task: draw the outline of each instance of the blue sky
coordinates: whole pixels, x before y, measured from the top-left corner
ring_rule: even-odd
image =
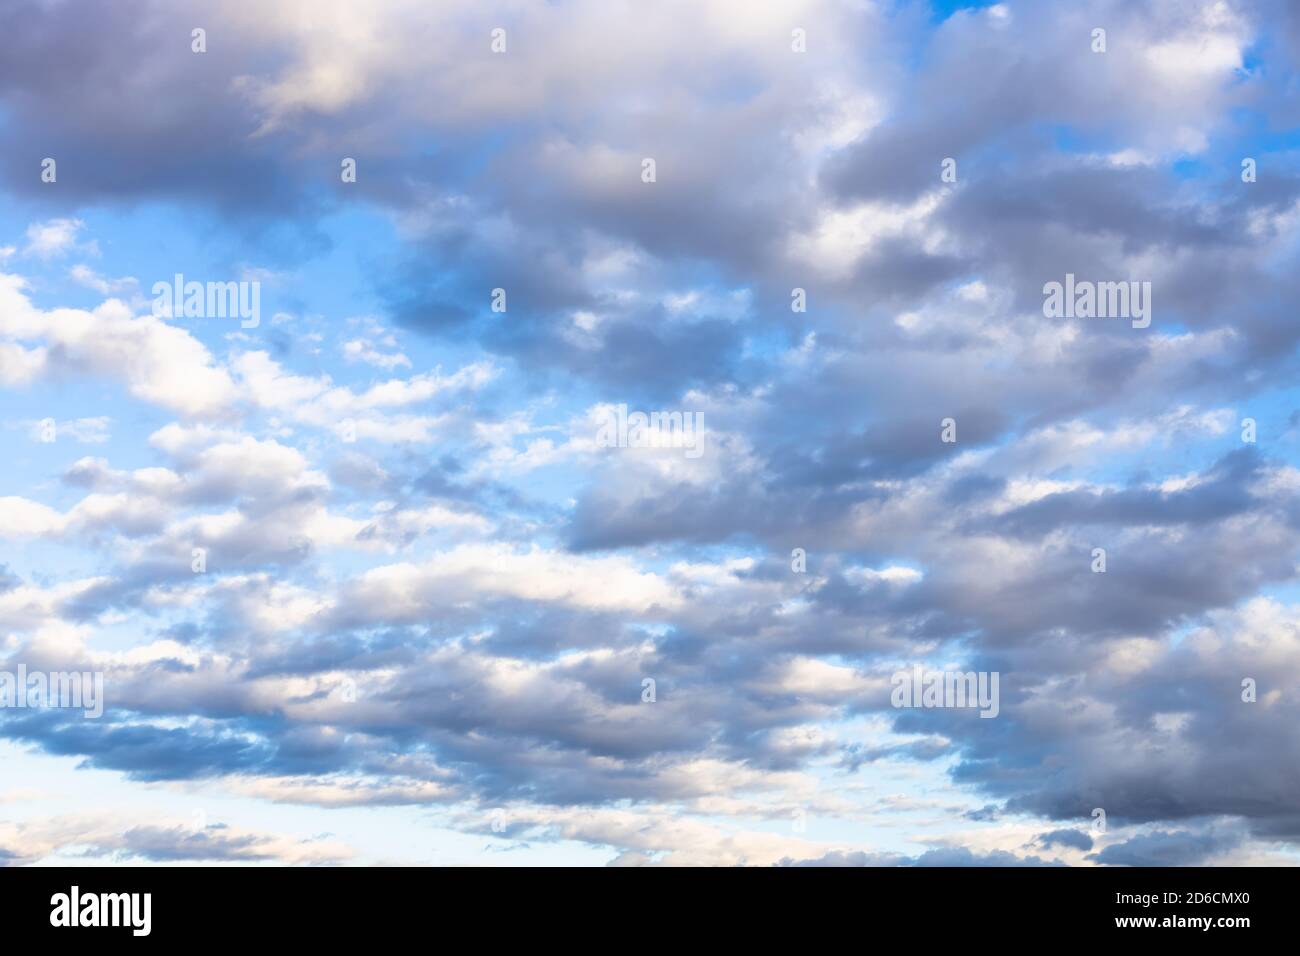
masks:
[[[855,0],[491,3],[151,2],[134,10],[22,0],[0,12],[11,55],[0,70],[0,440],[0,671],[103,673],[105,713],[0,705],[0,864],[929,865],[1291,864],[1297,861],[1300,688],[1300,398],[1296,383],[1300,16],[1282,0],[960,4]],[[893,705],[892,677],[913,669],[1000,675],[999,713]],[[1150,285],[1151,322],[1046,315],[1043,286],[1065,278]],[[154,289],[174,278],[257,287],[258,316],[157,314]],[[619,407],[696,424],[608,447],[601,426]]]

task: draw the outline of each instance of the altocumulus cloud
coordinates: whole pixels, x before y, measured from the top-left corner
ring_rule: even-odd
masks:
[[[1282,0],[905,3],[575,0],[566,4],[246,2],[81,7],[17,0],[1,10],[0,113],[19,150],[0,155],[0,385],[13,453],[0,481],[0,670],[102,671],[107,712],[0,708],[0,747],[26,788],[0,795],[0,861],[49,863],[78,853],[165,862],[471,862],[464,839],[506,858],[652,864],[968,866],[1294,862],[1300,833],[1300,607],[1291,588],[1300,542],[1300,473],[1295,416],[1300,181],[1294,128],[1300,17]],[[890,706],[890,675],[914,666],[1001,674],[999,713]],[[1065,278],[1152,283],[1152,323],[1044,316],[1042,288]],[[262,322],[156,314],[142,292],[180,273],[203,281],[260,282]],[[699,416],[703,455],[665,441],[606,448],[596,435],[616,407]],[[43,811],[41,789],[86,780],[139,812]]]

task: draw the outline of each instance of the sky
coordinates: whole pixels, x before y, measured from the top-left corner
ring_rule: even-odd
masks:
[[[0,700],[0,865],[1295,865],[1300,857],[1300,393],[1297,384],[1300,198],[1300,9],[1285,0],[1101,0],[980,4],[918,0],[441,0],[206,0],[120,4],[0,0],[0,681],[5,673],[102,675],[103,711]],[[913,672],[997,677],[997,707],[899,705],[898,679]],[[1052,311],[1049,286],[1123,282],[1130,309]],[[176,307],[175,284],[242,290],[247,310]]]

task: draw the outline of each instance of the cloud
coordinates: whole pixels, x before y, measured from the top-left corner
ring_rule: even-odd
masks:
[[[1039,839],[1043,845],[1049,847],[1055,845],[1070,847],[1081,850],[1090,850],[1093,846],[1093,839],[1086,833],[1078,830],[1060,829],[1043,834]]]
[[[1272,0],[1094,0],[1070,10],[1016,2],[939,14],[920,4],[572,1],[561,5],[286,2],[269,9],[216,0],[183,11],[149,0],[138,15],[20,0],[0,14],[12,53],[0,63],[0,105],[11,137],[58,159],[58,184],[42,183],[27,154],[0,155],[0,188],[15,209],[42,203],[44,222],[11,221],[0,280],[0,375],[14,446],[0,493],[0,533],[24,554],[0,575],[0,653],[5,664],[104,671],[111,694],[103,721],[36,709],[0,713],[0,732],[31,760],[108,774],[131,795],[203,781],[255,818],[276,803],[334,813],[405,808],[493,848],[639,865],[1137,865],[1293,858],[1300,825],[1295,783],[1300,611],[1290,590],[1300,555],[1300,474],[1294,435],[1300,194],[1291,130],[1300,41],[1293,12]],[[43,863],[83,847],[114,859],[319,863],[368,859],[369,850],[224,826],[191,831],[162,819],[73,816],[0,829],[0,857]],[[150,315],[132,275],[201,270],[264,282],[274,319],[255,330]],[[889,674],[911,666],[999,672],[1000,715],[890,706]],[[1042,288],[1065,277],[1152,283],[1153,324],[1044,316]],[[704,450],[600,447],[599,421],[616,406],[702,414]],[[210,52],[190,52],[192,22],[205,23]],[[493,54],[487,29],[505,23],[509,50]],[[1110,834],[1087,831],[1095,807],[1107,811]],[[1096,24],[1109,30],[1104,56],[1088,48]],[[341,158],[357,159],[357,182],[339,180]],[[1240,179],[1242,157],[1258,160],[1257,182]],[[807,29],[807,53],[791,48],[793,25]]]
[[[139,294],[139,281],[133,277],[124,277],[116,279],[108,279],[83,264],[75,265],[68,273],[73,281],[105,296],[113,296],[125,293]]]
[[[25,280],[13,275],[0,275],[0,335],[16,341],[40,339],[49,344],[41,354],[40,375],[51,378],[90,374],[120,381],[133,396],[191,416],[210,417],[224,413],[236,399],[235,386],[227,372],[215,364],[209,350],[188,332],[151,316],[134,317],[119,300],[109,300],[91,311],[68,309],[45,311],[35,307],[24,292]]]
[[[260,831],[215,824],[200,828],[185,824],[161,824],[143,819],[102,814],[49,817],[17,824],[0,824],[0,853],[11,865],[34,862],[57,852],[82,857],[108,857],[119,861],[135,859],[156,863],[199,861],[210,863],[268,862],[286,865],[346,863],[356,851],[335,839],[299,839]]]
[[[875,854],[859,851],[836,851],[818,858],[795,861],[788,859],[780,861],[782,866],[827,867],[898,866],[925,867],[961,867],[988,866],[1009,867],[1061,865],[1043,860],[1037,856],[1023,857],[1004,851],[995,851],[985,854],[979,854],[964,848],[941,848],[930,850],[918,856],[909,858],[901,855]]]
[[[57,218],[41,223],[32,224],[26,231],[27,243],[23,253],[40,258],[51,258],[63,255],[72,250],[75,246],[78,235],[84,228],[85,224],[81,219]]]
[[[1236,848],[1242,841],[1243,836],[1240,832],[1217,830],[1198,831],[1156,831],[1140,834],[1123,841],[1106,846],[1093,857],[1099,863],[1108,865],[1151,866],[1184,866],[1203,865],[1211,858]]]

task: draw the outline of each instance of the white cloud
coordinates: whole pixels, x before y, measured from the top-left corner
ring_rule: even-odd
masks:
[[[352,609],[348,613],[367,619],[393,621],[419,619],[435,611],[441,604],[460,602],[473,595],[486,598],[505,597],[591,609],[646,614],[679,606],[682,600],[676,589],[657,575],[640,570],[630,559],[621,556],[593,557],[550,551],[537,547],[519,551],[505,545],[466,544],[419,564],[405,563],[378,567],[367,571],[345,586],[342,603]]]
[[[110,279],[102,276],[84,264],[75,265],[68,273],[72,280],[105,296],[112,296],[128,293],[139,293],[139,281],[133,277],[124,277],[116,279]]]
[[[20,277],[0,273],[0,336],[13,340],[41,339],[46,347],[38,369],[42,377],[58,371],[74,375],[92,374],[120,381],[136,397],[188,415],[211,416],[226,412],[237,397],[234,383],[224,369],[218,366],[204,345],[187,332],[150,315],[134,318],[126,305],[113,299],[90,311],[68,308],[45,311],[34,307],[24,292],[25,282]],[[12,346],[3,363],[6,369],[14,362]]]
[[[355,339],[345,342],[342,348],[343,355],[348,361],[365,363],[388,370],[400,367],[411,367],[411,361],[406,355],[399,352],[395,353],[385,353],[378,350],[370,340],[364,339]]]
[[[82,220],[71,218],[56,218],[45,222],[32,224],[26,231],[27,245],[24,250],[25,254],[43,258],[52,258],[65,254],[75,248],[78,235],[85,226]]]

